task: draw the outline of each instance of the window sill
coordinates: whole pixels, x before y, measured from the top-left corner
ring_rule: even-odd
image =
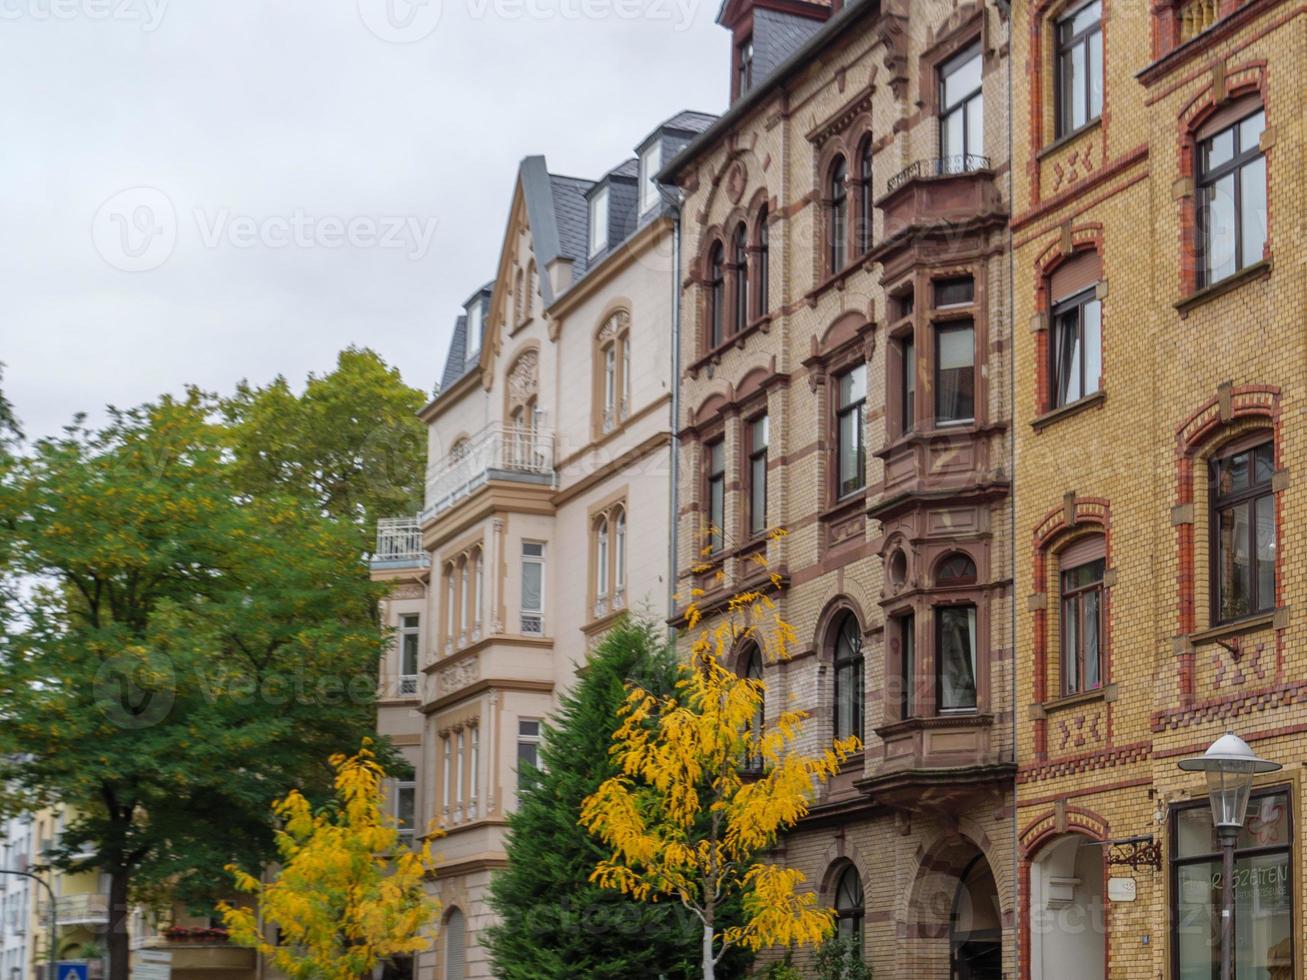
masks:
[[[1039,706],[1041,712],[1045,714],[1062,709],[1082,706],[1099,702],[1111,703],[1115,701],[1118,695],[1116,683],[1109,683],[1097,688],[1073,694],[1060,696],[1046,701]]]
[[[1191,646],[1211,642],[1268,628],[1285,628],[1285,626],[1277,626],[1276,621],[1282,616],[1287,617],[1288,607],[1281,607],[1278,609],[1219,624],[1207,629],[1189,634],[1188,639]]]
[[[1068,145],[1076,141],[1081,137],[1100,128],[1102,124],[1102,117],[1100,116],[1078,128],[1056,139],[1037,152],[1036,158],[1041,161],[1047,157],[1056,153]]]
[[[1106,391],[1101,389],[1096,392],[1078,400],[1051,410],[1039,416],[1031,421],[1031,428],[1038,432],[1061,420],[1078,414],[1091,408],[1100,407],[1106,402]]]
[[[1195,309],[1250,282],[1269,277],[1273,268],[1273,259],[1263,259],[1209,286],[1203,288],[1176,302],[1174,306],[1183,318]]]

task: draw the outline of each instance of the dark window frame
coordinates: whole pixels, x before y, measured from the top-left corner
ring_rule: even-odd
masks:
[[[731,270],[733,278],[732,322],[734,334],[741,334],[745,329],[749,321],[749,309],[748,235],[746,225],[742,222],[737,226],[732,238]]]
[[[836,912],[835,936],[843,937],[849,932],[849,937],[855,940],[861,955],[865,934],[865,892],[858,869],[852,863],[848,863],[841,871],[835,883],[833,906]],[[842,904],[842,897],[847,892],[852,902]],[[856,889],[844,887],[850,879],[856,885]],[[849,924],[846,930],[845,923]]]
[[[1263,259],[1261,254],[1250,260],[1244,255],[1242,181],[1239,176],[1245,168],[1260,161],[1265,165],[1265,155],[1259,143],[1250,149],[1241,149],[1241,128],[1244,122],[1259,114],[1265,114],[1265,107],[1260,105],[1226,127],[1194,143],[1195,186],[1197,265],[1197,287],[1201,289],[1223,281]],[[1210,224],[1210,201],[1217,183],[1230,175],[1234,175],[1234,270],[1216,279],[1210,264],[1213,252]],[[1234,149],[1230,160],[1210,170],[1205,167],[1206,150],[1216,139],[1227,133],[1233,133]],[[1269,170],[1264,175],[1269,214]],[[1266,237],[1269,242],[1269,228]]]
[[[872,234],[874,217],[873,196],[873,157],[871,136],[867,135],[858,147],[859,223],[856,237],[858,254],[865,256],[871,249],[873,238]]]
[[[842,500],[866,490],[866,437],[867,369],[866,363],[860,361],[850,365],[834,378],[835,407],[834,424],[835,467],[833,484],[835,499]],[[844,468],[846,448],[843,443],[842,438],[845,418],[851,415],[855,417],[856,423],[852,430],[855,434],[856,445],[848,448],[857,453],[857,483],[846,486],[840,481]],[[840,390],[844,379],[859,369],[863,372],[862,396],[845,403]]]
[[[984,158],[984,153],[972,153],[972,135],[970,131],[969,107],[974,100],[983,99],[984,53],[979,39],[963,48],[937,68],[938,116],[938,141],[941,160],[941,173],[964,173],[974,169],[970,164],[972,158]],[[977,57],[981,60],[981,82],[976,88],[961,96],[952,105],[946,101],[946,82],[956,68]],[[962,153],[950,153],[946,143],[947,121],[956,113],[962,113]],[[961,158],[961,166],[953,170],[948,162],[954,157]],[[984,149],[984,127],[978,136],[980,151]]]
[[[706,529],[705,542],[711,554],[721,553],[725,546],[726,478],[727,470],[725,440],[724,435],[704,443],[705,462],[704,467],[704,490],[705,510],[708,525]],[[720,463],[713,457],[720,450]]]
[[[746,419],[744,423],[746,436],[745,497],[746,501],[748,537],[753,540],[767,532],[767,491],[770,436],[770,422],[768,413],[764,410]],[[762,519],[759,523],[754,502],[754,496],[757,489],[755,467],[761,462]],[[767,430],[764,442],[759,447],[755,437],[757,426],[761,421]]]
[[[1273,483],[1275,464],[1275,450],[1274,437],[1268,433],[1265,439],[1251,445],[1243,446],[1232,452],[1219,453],[1208,462],[1208,496],[1210,621],[1213,626],[1229,623],[1271,612],[1277,607],[1275,593],[1278,582],[1278,548],[1281,539]],[[1220,517],[1222,512],[1249,505],[1250,517],[1248,524],[1250,611],[1233,616],[1222,616]],[[1270,560],[1272,575],[1271,596],[1264,602],[1259,594],[1256,521],[1257,501],[1264,498],[1270,501],[1274,525],[1276,557]],[[1242,454],[1249,456],[1249,484],[1247,488],[1222,495],[1217,492],[1220,467]],[[1255,482],[1257,452],[1266,448],[1270,449],[1271,475],[1263,482]]]
[[[915,429],[917,418],[916,408],[917,382],[917,347],[914,333],[910,332],[898,340],[899,372],[899,430],[901,435],[906,435]]]
[[[1094,36],[1098,35],[1102,55],[1102,19],[1101,6],[1098,19],[1090,26],[1072,34],[1070,30],[1076,17],[1087,7],[1092,6],[1096,0],[1087,0],[1062,15],[1055,24],[1055,46],[1054,73],[1056,116],[1055,129],[1056,137],[1060,139],[1087,127],[1101,118],[1101,106],[1097,115],[1092,112],[1093,77],[1091,71],[1091,47]],[[1082,92],[1068,92],[1065,65],[1077,47],[1082,48],[1085,68],[1085,85]],[[1071,110],[1074,104],[1068,99],[1082,96],[1085,121],[1078,126],[1073,125]]]
[[[769,242],[768,209],[764,206],[759,213],[757,221],[755,269],[755,317],[763,317],[769,313]]]
[[[853,611],[845,611],[836,622],[832,635],[832,670],[834,694],[832,721],[834,737],[838,739],[855,735],[861,740],[865,735],[865,656],[863,650],[862,627]],[[841,675],[847,669],[853,671],[855,697],[850,701],[853,715],[848,731],[841,730],[839,714],[841,687]],[[852,632],[847,634],[851,639],[849,652],[843,653],[841,640],[846,638],[846,630],[852,624]]]
[[[708,314],[709,323],[708,350],[714,349],[724,342],[725,313],[724,308],[725,292],[724,249],[721,242],[715,240],[710,247],[708,257],[708,303],[709,307]]]
[[[899,720],[908,720],[915,717],[916,703],[916,673],[917,661],[916,638],[916,611],[910,610],[892,617],[897,633],[898,647],[897,676],[900,687],[898,698]]]
[[[1049,323],[1048,363],[1049,375],[1048,397],[1050,409],[1072,404],[1101,390],[1102,350],[1101,338],[1102,322],[1101,302],[1098,298],[1096,284],[1055,303],[1050,308]],[[1080,393],[1076,398],[1065,397],[1061,391],[1059,364],[1059,341],[1062,319],[1073,310],[1076,314]],[[1099,364],[1100,376],[1094,379],[1092,389],[1086,373],[1088,369],[1088,347],[1085,310],[1089,305],[1097,305],[1099,309],[1099,347],[1097,360]]]
[[[1166,906],[1171,954],[1170,980],[1180,980],[1180,919],[1178,897],[1180,893],[1180,871],[1186,866],[1213,863],[1219,868],[1221,857],[1220,850],[1179,857],[1179,812],[1186,810],[1211,807],[1206,799],[1197,799],[1170,805],[1167,816],[1170,858],[1168,871],[1169,883]],[[1249,798],[1249,811],[1258,799],[1282,795],[1287,799],[1286,816],[1289,821],[1285,843],[1248,848],[1235,848],[1236,872],[1240,856],[1253,857],[1286,852],[1291,884],[1289,891],[1290,909],[1290,961],[1297,966],[1298,944],[1295,939],[1297,909],[1295,903],[1297,864],[1294,852],[1297,833],[1294,820],[1294,811],[1299,805],[1295,799],[1294,787],[1287,782],[1254,787]],[[1237,901],[1231,935],[1237,950],[1238,909]],[[1215,966],[1219,964],[1219,946],[1212,946]]]
[[[827,214],[827,253],[828,273],[831,277],[845,269],[849,261],[848,236],[848,165],[844,155],[837,155],[828,167],[827,188],[828,197]]]
[[[980,640],[981,623],[979,605],[974,601],[939,604],[933,607],[934,631],[934,642],[935,714],[940,717],[974,714],[978,712],[981,699],[981,668],[982,648]],[[975,620],[975,633],[971,638],[976,651],[973,669],[974,703],[969,706],[945,708],[943,704],[943,637],[945,612],[972,610]]]
[[[1106,559],[1098,556],[1065,569],[1059,569],[1059,635],[1061,674],[1060,689],[1063,697],[1103,688],[1104,684],[1104,628],[1106,624]],[[1089,660],[1085,648],[1085,598],[1092,594],[1097,594],[1097,646],[1094,653],[1097,669],[1097,681],[1091,685],[1087,682]],[[1072,666],[1068,649],[1069,623],[1068,608],[1071,604],[1075,606],[1076,663]],[[1074,573],[1095,565],[1099,565],[1097,578],[1080,585],[1067,585]],[[1073,674],[1075,683],[1069,683]]]
[[[753,76],[754,48],[752,34],[742,40],[736,47],[736,98],[742,97],[753,88]]]
[[[761,651],[757,645],[751,643],[740,658],[739,676],[743,679],[764,681],[764,665]],[[746,725],[750,736],[761,736],[765,728],[765,687],[753,719]],[[741,770],[750,773],[761,773],[764,768],[764,761],[761,755],[746,751]]]
[[[935,400],[934,409],[934,423],[936,427],[973,424],[976,419],[976,379],[977,367],[976,344],[976,327],[974,318],[966,318],[939,321],[934,324],[934,367],[933,375]],[[942,411],[943,390],[941,372],[944,370],[941,365],[940,353],[942,346],[941,339],[945,333],[970,330],[972,340],[971,349],[971,412],[969,416],[945,416]]]

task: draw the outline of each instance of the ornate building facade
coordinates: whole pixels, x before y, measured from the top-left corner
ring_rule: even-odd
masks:
[[[1301,5],[1271,0],[1035,2],[1013,5],[1013,64],[1022,71],[1013,102],[1017,649],[1018,756],[1017,799],[1021,979],[1086,977],[1211,978],[1218,970],[1220,877],[1205,784],[1175,765],[1231,729],[1285,769],[1258,781],[1236,853],[1236,976],[1283,980],[1303,976],[1302,789],[1304,640],[1302,575],[1294,571],[1300,498],[1291,484],[1307,446],[1297,425],[1307,365],[1301,258],[1304,61],[1307,25]]]
[[[505,817],[515,805],[519,763],[534,763],[543,723],[586,660],[588,647],[628,608],[659,620],[668,615],[671,590],[670,509],[673,300],[673,218],[652,175],[713,118],[684,111],[655,128],[636,146],[636,155],[594,182],[550,174],[542,157],[528,157],[520,165],[495,279],[472,294],[456,324],[440,393],[421,413],[429,428],[427,496],[422,514],[382,525],[372,567],[374,575],[396,583],[385,613],[397,639],[384,667],[379,726],[409,753],[417,778],[395,787],[397,813],[420,833],[432,821],[441,828],[435,889],[444,909],[437,947],[416,959],[416,977],[440,980],[490,977],[490,963],[478,939],[493,917],[486,901],[490,875],[504,864]]]
[[[786,705],[810,708],[804,748],[815,751],[835,736],[860,735],[866,747],[819,795],[808,818],[784,839],[778,858],[802,870],[822,903],[838,910],[840,932],[857,937],[877,977],[1001,977],[1016,969],[1012,824],[1013,732],[1010,323],[1007,10],[997,3],[859,2],[840,9],[789,0],[730,0],[719,18],[734,36],[732,107],[663,173],[682,190],[682,229],[677,577],[683,596],[698,588],[710,613],[741,588],[768,585],[756,556],[782,577],[778,605],[798,636],[798,652],[781,662],[762,662],[751,645],[733,651],[736,669],[766,679],[768,717]]]

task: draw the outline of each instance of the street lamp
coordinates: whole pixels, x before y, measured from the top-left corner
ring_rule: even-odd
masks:
[[[1213,822],[1222,853],[1221,980],[1232,980],[1233,921],[1234,913],[1234,850],[1236,841],[1245,820],[1254,776],[1279,770],[1281,764],[1258,757],[1246,742],[1230,731],[1215,741],[1202,756],[1183,760],[1178,763],[1180,770],[1206,773]]]

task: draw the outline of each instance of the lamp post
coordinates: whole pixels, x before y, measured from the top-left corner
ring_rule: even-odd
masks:
[[[1280,764],[1258,757],[1246,742],[1230,731],[1215,741],[1202,756],[1183,760],[1178,763],[1180,770],[1206,773],[1213,823],[1222,853],[1222,901],[1220,934],[1221,948],[1221,980],[1232,980],[1234,897],[1234,847],[1245,820],[1254,776],[1279,770]]]
[[[0,874],[26,878],[36,882],[46,892],[48,899],[48,932],[49,955],[48,977],[55,978],[57,949],[57,900],[51,887],[46,881],[33,873],[19,870],[0,869]]]

